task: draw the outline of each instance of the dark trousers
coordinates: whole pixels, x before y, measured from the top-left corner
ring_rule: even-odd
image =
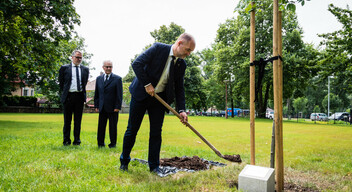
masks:
[[[106,112],[104,109],[100,112],[99,113],[98,131],[97,138],[98,146],[105,146],[105,141],[104,143],[106,130],[107,120],[109,120],[109,128],[110,142],[109,146],[116,146],[117,136],[117,132],[118,114],[120,113],[116,112]]]
[[[123,151],[120,157],[121,165],[128,165],[131,159],[130,154],[133,147],[135,143],[135,139],[143,119],[145,112],[148,111],[150,124],[149,144],[148,161],[149,166],[151,171],[159,166],[160,151],[162,139],[161,135],[162,131],[162,126],[164,118],[165,112],[165,107],[157,100],[153,97],[149,97],[142,101],[137,101],[132,97],[131,99],[129,117],[127,129],[124,136],[123,145]]]
[[[64,104],[64,125],[63,130],[64,144],[71,144],[70,134],[71,130],[72,114],[74,114],[74,140],[73,144],[78,144],[78,146],[81,142],[80,137],[81,123],[83,110],[83,106],[84,102],[83,101],[84,96],[82,92],[79,92],[75,93],[69,93]]]

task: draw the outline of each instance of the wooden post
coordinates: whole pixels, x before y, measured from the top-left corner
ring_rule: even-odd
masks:
[[[274,112],[275,134],[275,149],[276,159],[275,163],[276,163],[275,169],[276,177],[276,191],[279,192],[283,191],[283,168],[282,161],[283,163],[282,142],[282,116],[280,105],[280,92],[282,95],[282,88],[280,91],[280,79],[279,60],[273,60],[273,72],[274,106]],[[274,0],[273,5],[273,55],[274,57],[279,55],[279,29],[279,21],[278,0]],[[281,104],[282,106],[282,101]]]
[[[255,66],[253,65],[251,66],[250,67],[250,148],[251,154],[250,163],[251,165],[255,165]],[[255,11],[254,8],[251,12],[250,25],[250,63],[253,63],[255,59]],[[255,3],[255,2],[251,1],[252,7],[254,7]]]
[[[283,63],[279,58],[278,63],[278,71],[279,89],[279,93],[278,98],[279,96],[279,103],[278,101],[279,107],[279,116],[280,120],[279,122],[280,124],[279,129],[280,127],[279,134],[280,134],[278,140],[279,146],[278,151],[279,149],[278,162],[278,168],[280,171],[280,177],[279,181],[281,182],[280,186],[283,188],[281,188],[283,191],[284,183],[284,170],[283,149]],[[282,58],[282,13],[283,12],[279,11],[278,16],[278,53]]]

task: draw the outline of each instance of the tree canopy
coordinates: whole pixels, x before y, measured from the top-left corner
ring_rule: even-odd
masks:
[[[219,27],[214,47],[214,51],[216,59],[215,64],[215,75],[219,84],[223,84],[224,80],[236,79],[230,82],[231,86],[230,91],[232,100],[234,98],[235,105],[239,107],[248,107],[249,99],[249,61],[250,17],[249,13],[244,10],[249,1],[243,0],[237,5],[236,10],[239,15],[235,18],[229,19]],[[309,83],[303,80],[312,77],[316,72],[314,65],[316,58],[318,52],[311,46],[304,43],[302,39],[302,30],[298,24],[295,12],[291,10],[284,10],[282,21],[283,32],[284,84],[284,98],[290,98],[296,92],[306,87]],[[272,1],[266,0],[257,4],[255,8],[266,11],[256,11],[256,21],[255,32],[256,43],[255,52],[256,56],[255,60],[259,61],[261,59],[265,60],[272,57],[272,25],[272,9],[264,9],[271,5]],[[269,99],[272,99],[272,63],[262,63],[256,67],[256,107],[260,117],[264,117]]]
[[[13,89],[13,81],[19,79],[31,84],[35,84],[46,79],[54,79],[60,63],[60,59],[69,56],[63,54],[64,52],[60,49],[61,45],[73,39],[74,29],[74,25],[80,25],[79,15],[77,14],[73,5],[73,0],[50,0],[36,1],[19,0],[15,1],[0,1],[0,82],[1,86],[0,91],[0,95],[10,94]]]

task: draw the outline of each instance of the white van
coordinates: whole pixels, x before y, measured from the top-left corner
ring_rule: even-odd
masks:
[[[273,119],[274,119],[274,111],[271,111],[266,113],[266,118]]]
[[[313,113],[310,115],[310,119],[313,121],[326,121],[328,120],[328,116],[324,113]]]

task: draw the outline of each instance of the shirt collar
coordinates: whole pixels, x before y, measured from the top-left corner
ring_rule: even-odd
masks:
[[[74,67],[76,66],[74,63],[71,63],[73,68]],[[79,67],[80,67],[80,63],[78,66]]]
[[[174,56],[173,51],[173,49],[174,45],[172,45],[170,50],[169,57]],[[175,63],[177,61],[178,57],[175,57]]]

